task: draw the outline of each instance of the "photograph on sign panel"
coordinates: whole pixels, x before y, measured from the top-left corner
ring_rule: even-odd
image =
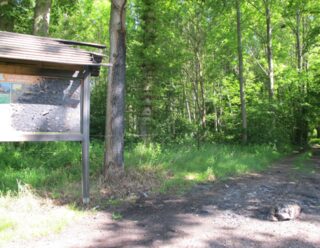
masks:
[[[10,103],[11,84],[7,83],[0,83],[0,104],[6,104]]]
[[[0,110],[2,114],[3,120],[0,125],[1,128],[5,128],[12,131],[38,133],[57,132],[72,132],[76,133],[80,132],[80,99],[81,85],[80,80],[73,80],[39,77],[35,80],[20,82],[19,77],[15,77],[15,82],[11,82],[1,83],[3,91],[1,98],[3,104],[0,105]]]

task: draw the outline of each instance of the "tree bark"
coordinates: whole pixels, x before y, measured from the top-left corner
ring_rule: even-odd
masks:
[[[297,27],[296,28],[296,42],[297,60],[297,66],[299,73],[302,71],[303,58],[302,51],[301,32],[300,31],[301,20],[301,17],[300,10],[297,10],[296,15],[296,23]]]
[[[153,101],[152,97],[155,85],[154,83],[156,76],[156,72],[157,68],[154,56],[150,54],[150,50],[153,49],[156,41],[157,30],[156,23],[156,15],[155,11],[156,5],[156,0],[144,0],[141,2],[142,6],[141,11],[141,17],[142,39],[142,47],[143,49],[141,53],[142,62],[141,66],[142,78],[142,107],[140,115],[140,134],[144,142],[145,143],[149,143],[152,135],[152,127]]]
[[[125,14],[126,0],[112,0],[111,7],[110,24],[110,62],[112,65],[108,72],[107,107],[105,147],[104,176],[110,178],[117,176],[118,173],[122,174],[124,167],[124,122],[125,100],[125,85],[126,63],[126,37]]]
[[[43,36],[48,36],[49,34],[49,30],[50,16],[52,0],[36,0],[36,5],[34,11],[34,18],[33,33],[34,35]]]
[[[199,79],[200,83],[201,101],[201,120],[202,128],[205,129],[206,127],[206,114],[205,97],[205,89],[204,84],[203,73],[202,71],[200,59],[199,60]]]
[[[184,106],[186,106],[186,110],[187,116],[189,123],[192,123],[192,118],[191,114],[190,105],[188,97],[186,90],[186,89],[187,84],[185,80],[183,86],[184,101],[186,105]]]
[[[241,20],[241,8],[240,10],[241,5],[240,0],[236,0],[237,23],[237,33],[238,53],[239,69],[239,73],[238,78],[239,76],[240,92],[241,109],[242,123],[242,141],[245,145],[247,142],[247,115],[246,111],[245,90],[245,80],[243,74],[243,62],[242,45],[242,41]]]
[[[269,89],[269,96],[270,100],[272,100],[274,95],[274,70],[273,59],[272,40],[272,32],[271,13],[270,0],[265,0],[266,17],[267,37],[267,51],[268,65],[268,69]]]

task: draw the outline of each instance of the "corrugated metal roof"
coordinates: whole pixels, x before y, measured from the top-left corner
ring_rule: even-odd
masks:
[[[0,31],[0,58],[7,59],[52,63],[73,65],[94,66],[101,66],[103,55],[101,54],[88,51],[73,47],[70,45],[76,45],[89,46],[101,48],[105,48],[105,46],[97,44],[78,42],[62,40],[51,38],[7,32]]]

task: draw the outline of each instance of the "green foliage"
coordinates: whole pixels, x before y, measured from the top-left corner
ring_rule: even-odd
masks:
[[[320,138],[314,138],[310,139],[310,140],[309,144],[312,145],[320,145]]]
[[[0,30],[7,31],[12,31],[20,33],[32,33],[33,18],[34,14],[33,13],[33,9],[35,1],[33,0],[10,0],[6,1],[2,1],[0,8]]]
[[[237,59],[236,25],[235,6],[233,1],[166,1],[162,0],[150,1],[129,0],[127,6],[127,51],[126,120],[126,145],[132,146],[141,140],[141,116],[145,98],[150,98],[152,103],[151,130],[151,142],[166,143],[183,143],[187,141],[238,143],[241,139],[241,122]],[[281,5],[271,4],[272,37],[275,80],[275,97],[271,103],[268,98],[268,63],[265,51],[266,43],[266,22],[263,2],[255,0],[242,3],[242,31],[244,55],[244,75],[246,79],[246,93],[249,143],[284,146],[288,143],[305,146],[309,131],[319,126],[320,109],[318,103],[320,93],[319,80],[320,71],[319,48],[320,37],[319,14],[320,4],[314,1],[284,0]],[[108,46],[109,40],[108,30],[110,10],[110,2],[101,0],[54,0],[51,10],[50,36],[75,40],[102,43]],[[103,140],[105,128],[106,82],[107,68],[102,68],[100,78],[94,79],[92,93],[91,134],[93,138]],[[30,33],[32,29],[34,0],[22,1],[11,1],[6,5],[2,5],[1,17],[10,21],[14,20],[14,31]],[[296,34],[299,28],[302,45],[303,67],[301,71],[297,70]],[[148,81],[151,87],[146,95],[144,87]],[[297,24],[297,13],[301,13],[301,23]],[[202,125],[202,118],[206,120],[206,125]]]
[[[53,2],[50,29],[50,36],[67,39],[91,42],[105,44],[108,39],[108,18],[110,11],[110,4],[108,1],[98,0],[91,1],[85,0],[74,0],[70,1],[58,0]]]

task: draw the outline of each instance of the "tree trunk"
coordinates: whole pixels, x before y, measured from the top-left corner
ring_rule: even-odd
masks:
[[[153,55],[149,54],[151,49],[153,50],[155,45],[157,32],[156,21],[156,12],[155,14],[156,2],[153,0],[144,0],[140,2],[142,3],[141,12],[142,43],[141,61],[142,61],[141,67],[142,77],[142,107],[140,117],[140,134],[144,142],[145,143],[149,143],[152,135],[152,116],[153,108],[152,97],[154,89],[155,84],[154,83],[156,77],[156,73],[157,67],[155,63],[155,58]]]
[[[189,123],[192,123],[192,118],[191,114],[190,105],[186,90],[187,83],[185,81],[183,87],[184,100],[186,105],[185,105],[186,107],[187,117],[189,121]]]
[[[201,64],[201,63],[199,59],[199,77],[200,83],[201,101],[201,120],[202,128],[205,129],[206,127],[206,113],[205,98],[205,94],[204,81],[202,73]]]
[[[316,128],[317,132],[317,138],[320,139],[320,126],[319,126]]]
[[[297,66],[299,73],[302,71],[302,64],[303,62],[302,55],[303,57],[302,52],[301,35],[300,28],[301,23],[301,19],[300,10],[297,10],[296,15],[296,23],[297,27],[296,32],[296,42],[297,60]]]
[[[125,18],[125,14],[126,0],[113,0],[111,5],[110,26],[109,28],[110,32],[110,62],[113,66],[109,69],[108,78],[107,101],[106,135],[105,140],[105,159],[104,164],[105,168],[104,173],[105,178],[107,177],[111,178],[118,175],[118,173],[122,173],[124,169],[124,130],[125,92],[126,55],[126,43],[125,39],[126,35]]]
[[[50,13],[51,9],[52,0],[36,0],[36,5],[34,11],[34,18],[33,33],[34,35],[43,36],[47,36],[50,34],[49,33]]]
[[[243,63],[242,46],[241,15],[241,8],[240,10],[241,5],[240,0],[236,0],[237,21],[237,35],[238,51],[239,69],[239,73],[240,93],[241,108],[242,124],[242,141],[245,145],[247,142],[247,115],[246,111],[245,90],[245,82],[243,74]]]
[[[266,13],[267,39],[267,51],[268,65],[268,69],[269,89],[269,96],[270,100],[272,100],[274,95],[274,70],[273,59],[272,40],[272,33],[271,14],[270,2],[271,1],[267,0],[265,2]]]
[[[303,147],[307,146],[308,136],[309,124],[307,119],[308,109],[302,104],[308,101],[308,95],[307,85],[305,81],[302,77],[303,67],[303,37],[302,33],[303,29],[301,31],[301,25],[302,15],[300,9],[297,9],[296,14],[296,27],[295,31],[296,39],[296,53],[297,63],[296,67],[298,71],[298,76],[300,91],[300,95],[296,110],[297,111],[296,118],[296,123],[295,142],[299,145]]]

